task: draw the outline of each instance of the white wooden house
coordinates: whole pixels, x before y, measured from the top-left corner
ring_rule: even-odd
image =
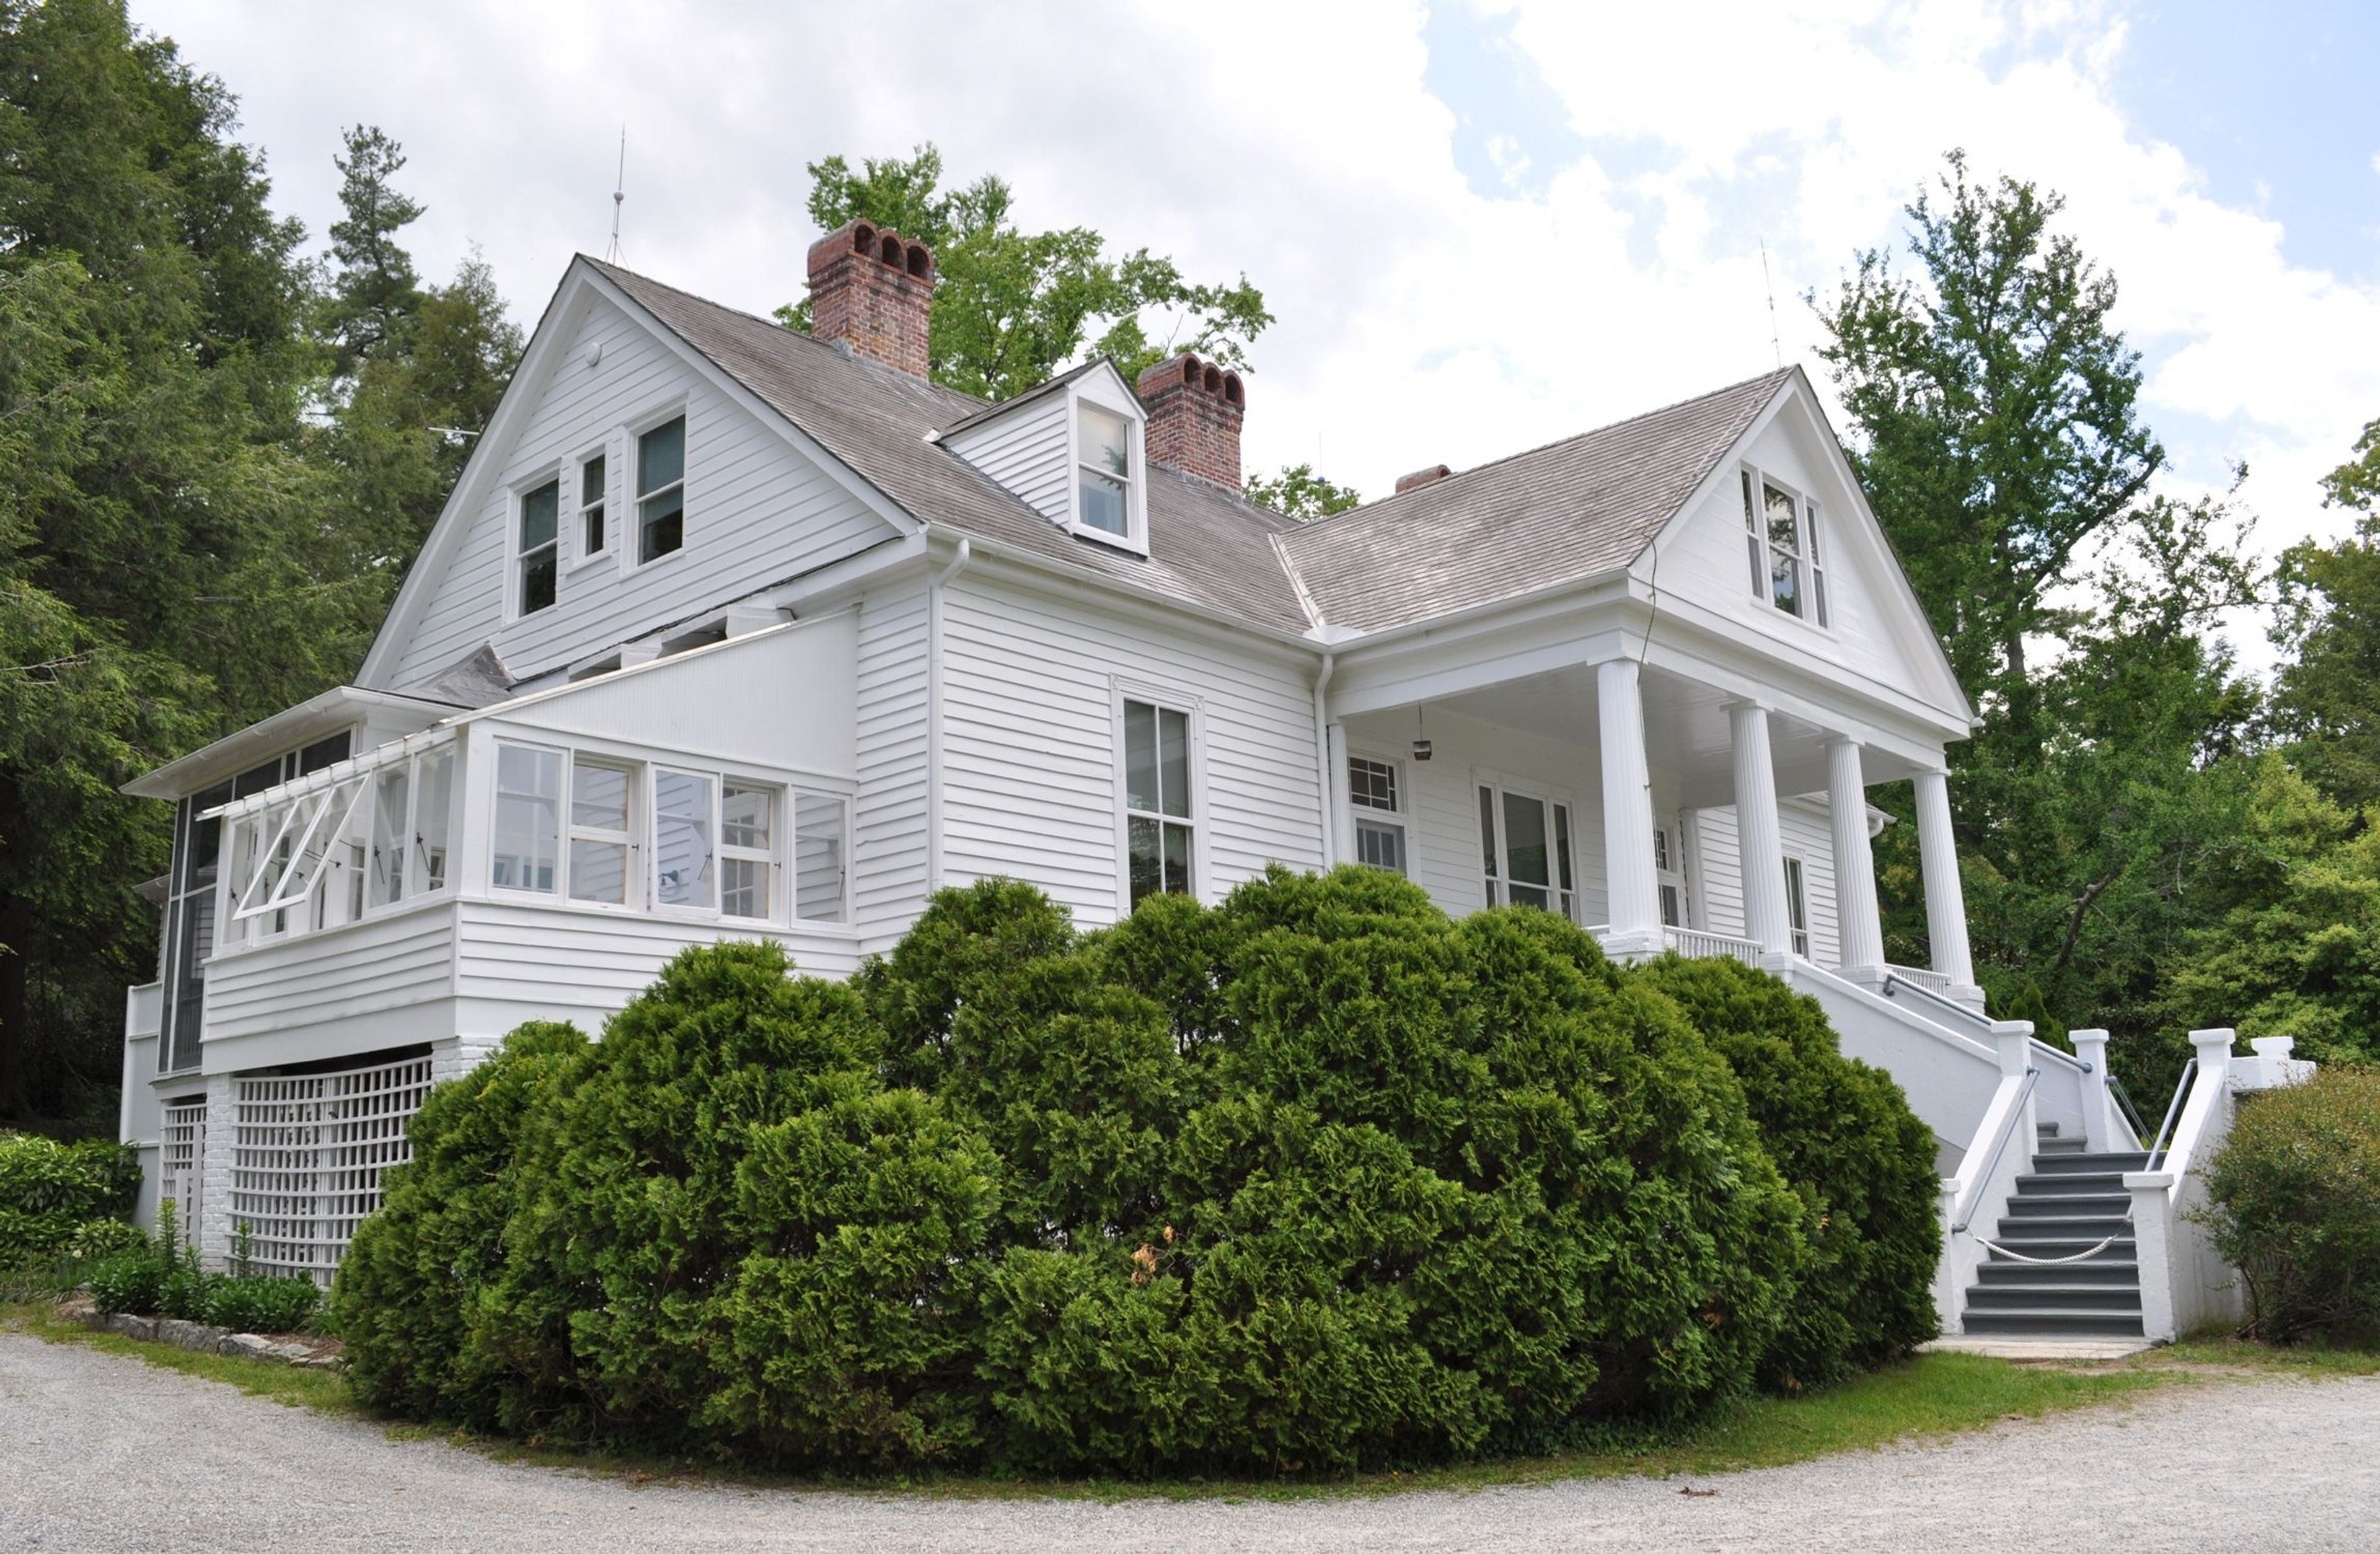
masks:
[[[1406,872],[1452,913],[1520,903],[1570,915],[1618,953],[1738,954],[1821,999],[1850,1050],[1896,1074],[1937,1136],[1952,1242],[1940,1295],[1959,1326],[1982,1244],[2045,1124],[2096,1151],[2136,1147],[2095,1065],[1986,1020],[1970,966],[1943,766],[1972,711],[1801,370],[1778,371],[1475,469],[1420,471],[1386,499],[1302,527],[1240,499],[1241,379],[1183,356],[1128,383],[1103,359],[990,406],[924,378],[934,261],[923,247],[855,223],[811,250],[815,338],[585,258],[574,261],[356,680],[149,773],[128,791],[178,806],[160,982],[130,991],[124,1127],[212,1258],[245,1227],[261,1267],[326,1275],[404,1145],[402,1123],[432,1081],[463,1072],[528,1017],[601,1025],[687,943],[773,936],[805,970],[840,977],[894,942],[939,886],[1004,874],[1036,882],[1087,926],[1112,922],[1152,890],[1217,898],[1275,861],[1303,870],[1352,860]],[[1870,855],[1870,783],[1915,782],[1933,965],[1885,965]]]

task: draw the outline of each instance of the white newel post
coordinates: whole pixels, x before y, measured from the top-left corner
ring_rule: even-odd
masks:
[[[1738,701],[1729,704],[1733,761],[1734,802],[1737,816],[1746,937],[1761,945],[1767,954],[1790,955],[1791,944],[1784,877],[1781,836],[1767,710],[1755,702]]]
[[[1961,879],[1944,771],[1919,772],[1914,781],[1923,882],[1926,904],[1932,968],[1949,979],[1950,996],[1979,1009],[1984,998],[1973,978]]]
[[[1839,735],[1828,744],[1828,792],[1840,939],[1840,965],[1846,973],[1879,975],[1886,965],[1869,832],[1861,747],[1855,739]]]
[[[2114,1107],[2107,1064],[2107,1032],[2104,1029],[2071,1029],[2068,1034],[2077,1058],[2090,1068],[2082,1083],[2082,1114],[2086,1149],[2094,1154],[2134,1147]]]
[[[1616,658],[1597,667],[1603,824],[1608,894],[1608,950],[1615,953],[1658,953],[1665,946],[1659,906],[1654,841],[1654,826],[1638,662]]]

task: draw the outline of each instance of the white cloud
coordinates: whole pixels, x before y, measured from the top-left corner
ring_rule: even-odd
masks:
[[[795,296],[808,241],[805,163],[832,152],[883,155],[934,139],[962,177],[997,169],[1019,188],[1027,223],[1090,223],[1122,243],[1173,252],[1194,274],[1250,273],[1281,321],[1261,344],[1247,439],[1254,465],[1310,459],[1375,492],[1422,463],[1471,463],[1767,369],[1772,334],[1757,243],[1768,246],[1786,357],[1811,359],[1815,329],[1799,295],[1831,284],[1855,249],[1895,241],[1900,209],[1949,148],[2067,193],[2070,230],[2124,285],[2118,321],[2150,355],[2145,409],[2177,455],[2177,482],[2219,485],[2225,457],[2248,457],[2265,549],[2329,527],[2311,484],[2380,407],[2380,296],[2289,260],[2270,218],[2216,201],[2180,150],[2146,140],[2118,109],[2108,82],[2126,39],[2121,7],[2079,0],[1935,0],[1621,7],[1495,0],[1514,48],[1557,94],[1590,152],[1551,171],[1567,149],[1502,141],[1486,149],[1498,169],[1529,168],[1537,197],[1472,188],[1457,168],[1458,112],[1429,94],[1419,5],[1220,3],[1196,7],[710,6],[656,28],[651,6],[431,3],[387,9],[135,0],[136,19],[171,34],[244,98],[248,134],[269,147],[284,202],[319,233],[334,211],[336,129],[378,121],[407,144],[409,187],[431,205],[416,242],[426,269],[443,271],[476,239],[523,313],[534,313],[574,249],[602,249],[620,124],[629,127],[625,254],[633,267],[758,311]]]

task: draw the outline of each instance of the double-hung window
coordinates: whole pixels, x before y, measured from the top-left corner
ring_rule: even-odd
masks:
[[[560,480],[549,480],[519,497],[517,519],[517,613],[523,616],[549,608],[555,602],[556,593]]]
[[[1131,536],[1133,462],[1131,455],[1131,423],[1125,417],[1087,403],[1078,404],[1078,521],[1083,527],[1122,539]]]
[[[622,905],[627,904],[632,848],[631,798],[634,783],[630,768],[574,757],[571,771],[570,836],[567,892],[572,900]]]
[[[1354,850],[1355,862],[1401,874],[1408,873],[1406,839],[1398,768],[1394,763],[1352,755],[1348,762],[1349,798],[1354,814]]]
[[[716,837],[717,780],[709,773],[656,768],[654,782],[654,900],[659,905],[710,910],[717,907]]]
[[[774,789],[729,781],[722,785],[720,850],[721,909],[722,916],[763,919],[771,917],[775,858],[772,844],[777,794]]]
[[[678,551],[684,545],[684,494],[686,420],[682,414],[642,433],[638,439],[637,467],[638,559],[640,565]]]
[[[1130,904],[1136,906],[1145,897],[1160,892],[1194,894],[1195,825],[1191,795],[1190,719],[1186,711],[1128,698],[1123,704],[1125,770],[1125,847]]]
[[[1576,908],[1569,806],[1483,783],[1478,788],[1486,904],[1534,906],[1576,919]]]
[[[607,523],[607,455],[598,452],[581,461],[578,472],[578,513],[581,559],[592,559],[607,552],[610,540]]]
[[[1803,858],[1788,855],[1783,861],[1791,952],[1805,960],[1810,957],[1810,941],[1804,889],[1804,870]]]
[[[1654,834],[1654,856],[1661,919],[1664,925],[1675,928],[1686,927],[1686,897],[1682,862],[1673,832],[1667,826],[1657,826]]]
[[[1819,509],[1815,502],[1804,499],[1757,471],[1746,469],[1741,476],[1753,589],[1755,597],[1766,599],[1778,610],[1823,626],[1828,624],[1827,588],[1819,540]]]

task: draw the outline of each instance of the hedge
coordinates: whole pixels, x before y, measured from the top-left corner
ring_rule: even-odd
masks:
[[[0,1269],[11,1268],[28,1258],[53,1256],[71,1250],[91,1222],[127,1220],[134,1208],[140,1177],[135,1150],[109,1140],[63,1144],[42,1136],[0,1131]]]
[[[1349,868],[1320,879],[1276,870],[1213,907],[1160,897],[1112,929],[1083,935],[1038,891],[999,880],[941,893],[907,938],[846,985],[794,977],[774,944],[690,949],[591,1044],[565,1027],[518,1032],[487,1066],[436,1091],[414,1124],[416,1154],[343,1264],[334,1302],[358,1394],[397,1412],[510,1432],[837,1471],[987,1466],[1036,1473],[1319,1472],[1547,1446],[1622,1421],[1679,1420],[1757,1383],[1815,1381],[1904,1347],[1933,1273],[1912,1265],[1907,1224],[1931,1225],[1935,1186],[1860,1153],[1803,1143],[1782,1176],[1756,1117],[1816,1130],[1818,1111],[1771,1096],[1776,1072],[1813,1075],[1843,1117],[1903,1139],[1912,1123],[1888,1083],[1820,1052],[1826,1030],[1794,1002],[1732,1001],[1728,1031],[1711,1039],[1656,977],[1614,966],[1579,929],[1540,911],[1502,909],[1453,922],[1402,879]],[[1859,1285],[1838,1299],[1812,1339],[1813,1277]],[[1840,1323],[1881,1313],[1885,1329],[1844,1340]]]
[[[2242,1096],[2231,1132],[2204,1172],[2209,1202],[2202,1212],[2220,1257],[2240,1269],[2249,1295],[2249,1335],[2285,1343],[2319,1336],[2368,1338],[2380,1333],[2380,1069],[2326,1066],[2305,1084]]]

